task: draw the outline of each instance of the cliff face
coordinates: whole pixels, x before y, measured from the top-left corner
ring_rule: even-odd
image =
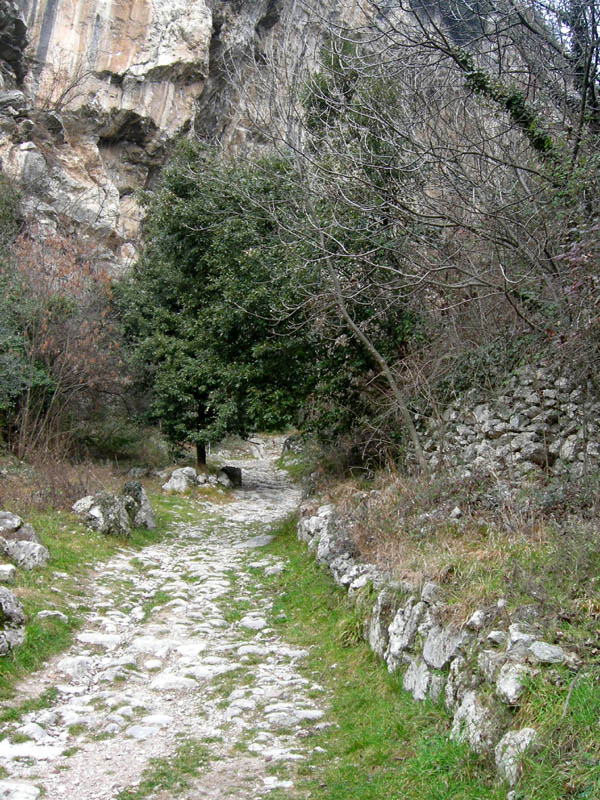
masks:
[[[283,52],[299,65],[314,48],[323,28],[323,18],[355,15],[355,0],[319,0],[311,10],[303,0],[15,0],[0,0],[0,56],[16,87],[25,77],[23,50],[28,36],[30,43],[27,53],[29,68],[24,81],[24,94],[0,94],[0,160],[3,170],[25,188],[27,212],[49,231],[61,226],[92,242],[105,262],[122,269],[135,255],[140,213],[136,190],[150,187],[177,136],[192,131],[206,139],[219,139],[234,150],[253,138],[247,106],[261,100],[260,77]],[[230,83],[232,72],[237,73],[241,92]]]

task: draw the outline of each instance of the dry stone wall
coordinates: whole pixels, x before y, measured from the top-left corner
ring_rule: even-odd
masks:
[[[522,755],[535,745],[537,733],[532,728],[512,729],[512,712],[524,698],[528,679],[559,663],[578,667],[576,656],[545,640],[536,607],[526,606],[509,613],[501,600],[493,606],[478,609],[467,619],[458,622],[446,622],[448,614],[441,587],[431,581],[420,587],[405,581],[395,582],[380,568],[359,561],[348,524],[337,518],[334,507],[307,502],[301,507],[298,536],[330,571],[336,583],[364,606],[366,596],[376,598],[368,607],[363,635],[372,649],[385,663],[390,672],[403,671],[403,688],[417,701],[428,699],[443,702],[451,720],[451,737],[458,741],[466,741],[475,752],[493,754],[499,777],[512,786],[518,781]]]
[[[517,477],[542,469],[553,475],[570,475],[578,479],[588,470],[600,465],[600,402],[596,388],[590,380],[582,381],[551,367],[528,367],[510,378],[494,398],[486,397],[477,390],[466,393],[448,407],[440,420],[431,423],[425,432],[424,447],[431,467],[435,469],[441,465],[461,467],[466,476],[478,471]]]

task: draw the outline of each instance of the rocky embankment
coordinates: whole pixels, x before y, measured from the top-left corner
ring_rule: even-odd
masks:
[[[444,601],[443,588],[430,581],[423,585],[394,581],[383,569],[360,561],[353,539],[350,522],[338,519],[333,505],[316,506],[314,501],[302,505],[298,535],[315,554],[318,561],[328,567],[336,583],[362,604],[372,587],[376,599],[367,612],[364,635],[373,651],[385,662],[390,672],[403,670],[403,686],[417,701],[442,699],[452,720],[451,737],[465,742],[477,753],[489,753],[494,757],[499,776],[513,786],[519,778],[522,755],[536,742],[536,731],[528,727],[513,730],[510,721],[524,696],[528,681],[556,665],[579,666],[577,656],[543,639],[540,611],[531,605],[508,612],[504,602],[478,609],[465,620],[448,622],[450,609]]]

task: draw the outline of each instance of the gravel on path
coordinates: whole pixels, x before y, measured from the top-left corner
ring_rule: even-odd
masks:
[[[0,800],[34,800],[39,797],[87,800],[115,800],[124,789],[136,790],[153,758],[172,760],[191,744],[204,754],[201,774],[181,793],[164,788],[150,797],[214,800],[221,798],[264,798],[275,788],[292,791],[294,766],[309,755],[311,730],[325,725],[326,700],[321,688],[298,670],[307,653],[282,641],[269,623],[272,601],[261,582],[261,571],[279,571],[286,565],[259,549],[268,539],[268,526],[296,509],[300,493],[273,464],[277,441],[260,445],[260,458],[230,461],[243,468],[244,486],[233,492],[232,502],[216,506],[201,501],[201,489],[194,503],[198,512],[193,521],[173,523],[176,535],[135,555],[125,549],[103,566],[93,582],[88,603],[92,609],[71,648],[28,679],[23,691],[39,694],[49,687],[57,687],[58,697],[49,707],[25,715],[18,723],[6,724],[0,744],[0,763],[7,777],[0,780]]]

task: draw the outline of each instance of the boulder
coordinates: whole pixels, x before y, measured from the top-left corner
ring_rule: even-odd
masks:
[[[0,537],[0,553],[12,561],[19,567],[26,570],[31,570],[38,567],[42,567],[48,562],[50,555],[46,547],[39,543],[30,541],[12,541]]]
[[[494,752],[495,756],[496,767],[500,777],[506,780],[510,786],[514,786],[518,779],[521,766],[522,756],[535,742],[537,734],[535,730],[531,728],[523,728],[523,729],[510,731],[505,734],[495,748]]]
[[[92,502],[85,514],[85,521],[92,528],[108,535],[127,537],[131,536],[131,528],[124,498],[108,493],[100,493],[92,498]]]
[[[0,565],[0,583],[7,584],[14,584],[16,577],[16,568],[12,565]]]
[[[191,467],[184,467],[174,470],[169,479],[162,487],[163,490],[169,492],[184,493],[193,487],[197,485],[197,478],[196,471]]]
[[[73,511],[78,514],[84,514],[88,513],[94,504],[94,495],[88,495],[75,502],[72,506]]]
[[[17,531],[23,525],[23,520],[17,515],[7,511],[0,511],[0,536],[4,536],[9,533]]]
[[[23,608],[20,602],[11,591],[3,587],[0,587],[0,656],[5,656],[15,647],[19,646],[24,642],[25,636],[25,616]]]
[[[0,533],[1,537],[9,541],[22,541],[35,542],[39,544],[41,543],[39,538],[32,526],[27,523],[23,523],[18,529],[13,531],[5,530]]]
[[[223,466],[220,470],[218,476],[219,483],[223,477],[227,478],[231,487],[236,488],[240,488],[242,485],[242,472],[239,467],[231,466]]]
[[[122,493],[126,508],[132,527],[137,528],[144,527],[148,529],[152,529],[156,528],[156,521],[152,507],[145,491],[143,487],[139,481],[130,481],[123,486]]]

